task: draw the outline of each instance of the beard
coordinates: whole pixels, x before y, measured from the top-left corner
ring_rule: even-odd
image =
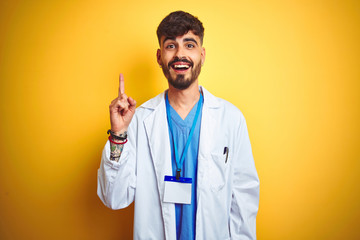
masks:
[[[192,67],[190,77],[187,78],[186,79],[184,74],[177,74],[175,78],[172,77],[170,73],[170,63],[168,67],[164,64],[163,63],[161,64],[163,72],[169,83],[170,84],[175,88],[181,90],[187,89],[191,84],[195,82],[199,75],[201,71],[201,62],[199,62],[196,66],[192,65]]]

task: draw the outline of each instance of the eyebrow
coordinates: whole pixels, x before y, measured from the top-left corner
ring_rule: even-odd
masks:
[[[186,38],[185,37],[184,42],[190,41],[193,42],[197,45],[198,45],[197,41],[193,38]]]
[[[163,39],[163,44],[168,40],[174,40],[175,42],[176,38],[174,37],[165,37],[164,41]]]
[[[184,42],[188,42],[189,41],[194,42],[197,46],[198,44],[198,42],[193,38],[186,38],[182,41]],[[165,37],[164,41],[163,39],[163,45],[167,40],[171,40],[175,41],[177,39],[174,37]]]

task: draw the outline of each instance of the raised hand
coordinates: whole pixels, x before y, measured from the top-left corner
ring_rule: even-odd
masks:
[[[118,97],[112,101],[109,107],[110,113],[111,130],[117,135],[123,133],[128,130],[127,129],[135,112],[136,106],[136,101],[130,97],[128,97],[125,93],[124,81],[124,77],[123,74],[120,74],[119,79],[119,90]]]

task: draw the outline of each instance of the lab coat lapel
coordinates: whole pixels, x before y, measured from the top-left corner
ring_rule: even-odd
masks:
[[[219,102],[216,97],[215,97],[202,87],[201,88],[204,98],[204,103],[202,111],[201,127],[199,143],[198,164],[198,176],[197,183],[198,183],[197,187],[198,189],[202,188],[204,181],[204,176],[206,172],[209,165],[207,162],[211,156],[212,148],[211,144],[216,138],[214,129],[219,126],[219,113],[217,110],[220,106]],[[197,201],[199,201],[199,194],[197,194]]]
[[[150,148],[151,156],[153,163],[157,180],[157,184],[160,200],[164,222],[165,233],[166,239],[176,239],[175,209],[174,204],[170,203],[163,203],[164,189],[164,175],[172,175],[172,170],[171,153],[168,126],[166,115],[166,108],[164,98],[164,94],[161,94],[157,97],[161,99],[154,99],[155,101],[154,111],[145,119],[144,123]]]

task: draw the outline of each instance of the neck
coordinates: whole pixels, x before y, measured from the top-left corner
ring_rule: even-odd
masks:
[[[179,114],[182,119],[185,119],[188,114],[194,106],[199,99],[200,98],[199,87],[198,82],[196,81],[186,89],[182,90],[177,89],[170,85],[169,84],[168,96],[170,105],[174,108],[175,111]]]

